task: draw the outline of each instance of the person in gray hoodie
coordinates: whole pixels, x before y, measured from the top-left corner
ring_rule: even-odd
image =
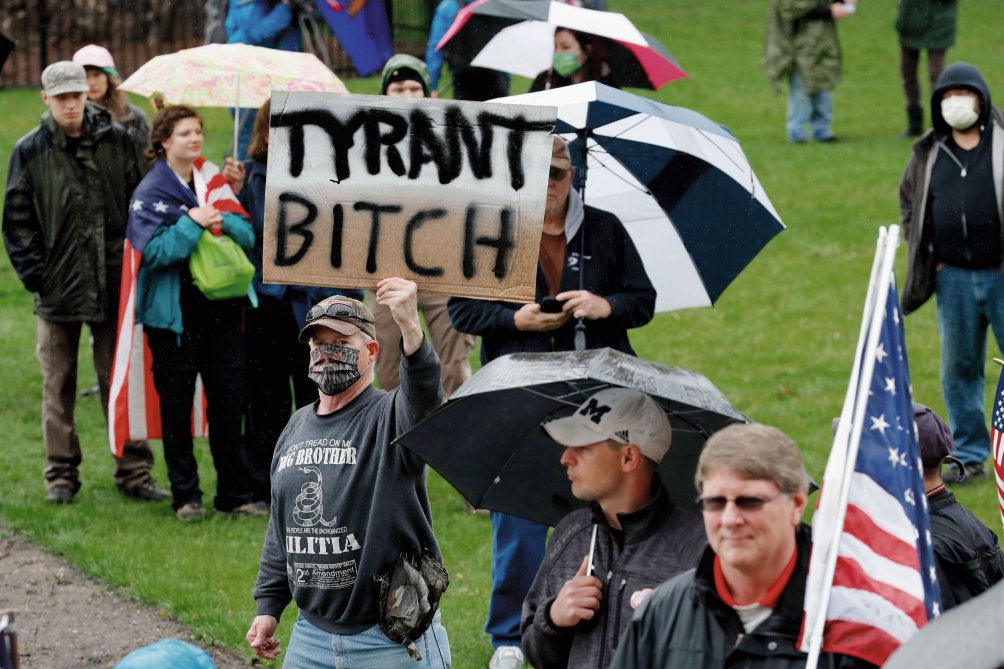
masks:
[[[1004,225],[1004,112],[992,106],[989,88],[976,66],[957,62],[943,71],[931,96],[932,128],[915,143],[899,191],[902,224],[908,247],[908,268],[902,299],[904,313],[911,314],[935,294],[941,346],[941,382],[959,460],[970,477],[984,475],[984,462],[991,449],[984,404],[985,383],[984,372],[987,326],[992,327],[999,347],[1004,349]],[[951,466],[945,471],[945,481],[960,482],[962,468]]]
[[[382,632],[379,593],[374,577],[388,573],[401,557],[442,559],[433,529],[423,461],[392,441],[441,404],[440,360],[425,337],[418,317],[416,283],[393,276],[377,282],[376,300],[389,308],[401,333],[401,386],[390,392],[373,387],[373,365],[380,352],[372,313],[364,303],[337,294],[322,301],[309,310],[299,339],[311,345],[309,376],[319,389],[319,401],[296,412],[278,440],[271,468],[271,512],[254,593],[257,612],[246,638],[258,658],[273,659],[281,652],[274,632],[283,610],[294,599],[300,612],[282,665],[288,669],[328,668],[385,669],[424,667],[447,669],[451,664],[449,642],[438,616],[413,644],[425,662],[418,665],[404,645],[391,640]]]
[[[592,502],[589,507],[572,512],[555,528],[542,563],[523,605],[521,624],[522,646],[528,661],[537,669],[575,667],[581,669],[606,668],[612,660],[620,635],[633,613],[660,583],[695,566],[708,542],[699,515],[674,505],[655,470],[670,447],[672,429],[666,414],[652,398],[637,390],[614,388],[595,393],[570,416],[545,423],[542,428],[564,449],[560,462],[566,466],[574,497]]]

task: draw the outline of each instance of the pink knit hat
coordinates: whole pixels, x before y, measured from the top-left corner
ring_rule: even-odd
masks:
[[[121,78],[115,67],[114,61],[109,51],[100,45],[90,44],[78,50],[73,56],[72,62],[83,67],[92,67],[99,68],[107,74],[116,78]]]

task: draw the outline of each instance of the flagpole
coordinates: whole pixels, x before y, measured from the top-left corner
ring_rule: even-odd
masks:
[[[839,538],[843,530],[854,467],[849,464],[856,461],[868,399],[868,392],[875,365],[875,352],[877,348],[889,293],[888,281],[892,279],[896,252],[899,239],[899,226],[892,225],[884,236],[880,233],[881,261],[874,286],[875,294],[871,312],[865,354],[861,358],[863,365],[855,386],[850,387],[848,391],[854,390],[854,406],[851,418],[850,432],[845,461],[840,481],[836,520],[831,530],[833,535],[827,544],[828,550],[822,581],[823,586],[809,638],[809,654],[805,669],[816,669],[822,649],[827,610],[832,589],[838,555]],[[844,413],[840,423],[846,423],[848,417]],[[834,494],[831,489],[827,494]]]
[[[1002,467],[1002,458],[1004,458],[1004,444],[998,442],[996,436],[992,441],[991,455],[998,500],[998,508],[1003,528],[1004,526],[1004,484],[1001,483],[1004,481],[1004,467]],[[997,403],[1002,400],[997,396],[995,390],[994,404],[992,408],[992,412],[996,412]],[[994,357],[993,361],[1004,368],[1004,364],[1004,360]],[[991,413],[990,421],[992,431],[994,423],[994,413]],[[1001,375],[1004,376],[1004,369],[1002,369]]]
[[[829,472],[842,472],[846,467],[846,454],[852,423],[852,415],[860,371],[860,365],[877,293],[876,289],[881,283],[877,279],[883,261],[887,231],[883,226],[879,231],[870,275],[866,290],[865,299],[851,373],[841,413],[823,480],[823,488],[819,494],[821,499],[823,495],[840,495],[840,484],[834,480],[830,486],[826,478]],[[824,588],[821,572],[825,570],[826,555],[822,554],[824,543],[817,541],[810,563],[806,592],[806,608],[813,606],[818,610],[818,603],[812,600],[815,592],[822,596]],[[807,620],[807,635],[801,643],[803,650],[811,650],[813,635],[821,637],[823,630],[817,628],[817,619]],[[822,516],[828,508],[818,504],[819,510],[814,518],[814,533],[828,530],[827,519]]]

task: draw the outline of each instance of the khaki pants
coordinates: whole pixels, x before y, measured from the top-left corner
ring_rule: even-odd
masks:
[[[432,344],[441,360],[441,376],[444,392],[447,397],[471,376],[469,355],[477,340],[473,335],[461,333],[453,328],[447,310],[447,296],[418,293],[418,306],[425,318]],[[381,388],[388,390],[398,387],[400,379],[400,329],[394,321],[390,309],[379,304],[373,298],[372,309],[376,324],[377,339],[380,345],[380,350],[376,364],[376,372]]]
[[[80,486],[78,469],[82,458],[74,417],[77,388],[77,355],[82,327],[82,323],[55,323],[39,317],[37,321],[37,343],[36,354],[41,367],[43,379],[42,398],[42,429],[48,465],[44,471],[44,479],[48,489],[59,483],[69,485],[76,491]],[[109,384],[116,334],[115,319],[89,325],[93,339],[92,349],[94,366],[98,381],[103,412],[107,423]],[[153,456],[147,441],[131,441],[126,443],[123,458],[115,458],[114,481],[119,488],[130,488],[146,480],[153,465]]]

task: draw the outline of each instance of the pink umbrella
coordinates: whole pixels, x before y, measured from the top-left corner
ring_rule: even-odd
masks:
[[[656,39],[639,31],[624,14],[586,9],[554,0],[476,0],[460,10],[454,22],[438,44],[437,49],[446,49],[478,66],[532,77],[550,67],[553,55],[553,36],[556,28],[565,28],[597,37],[605,48],[613,79],[621,86],[657,89],[667,82],[687,76],[682,68]]]

